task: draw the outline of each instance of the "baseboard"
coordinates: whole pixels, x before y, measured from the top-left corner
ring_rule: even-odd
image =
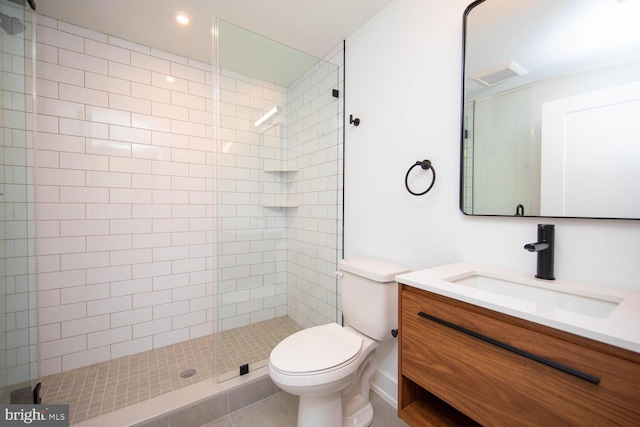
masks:
[[[384,373],[380,371],[376,371],[372,379],[371,389],[375,392],[384,400],[390,405],[397,410],[397,401],[398,385],[396,379],[390,377]]]

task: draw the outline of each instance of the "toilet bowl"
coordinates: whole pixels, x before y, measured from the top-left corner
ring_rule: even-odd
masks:
[[[373,412],[368,397],[370,380],[375,370],[375,349],[378,345],[377,341],[363,335],[351,328],[332,323],[309,328],[292,335],[281,342],[271,354],[269,364],[269,373],[274,383],[287,392],[300,397],[298,427],[355,426],[367,426],[371,423]],[[367,397],[361,396],[362,389],[352,386],[361,383],[365,380]],[[343,407],[343,392],[351,386],[351,394],[346,400],[346,408]],[[343,420],[343,409],[348,409],[347,421]],[[369,377],[362,378],[366,371]],[[365,365],[368,369],[359,369]]]
[[[375,350],[380,342],[392,337],[392,330],[397,329],[397,285],[394,276],[410,271],[404,267],[366,258],[352,258],[339,261],[343,315],[349,326],[343,327],[335,322],[302,330],[286,338],[275,347],[270,356],[268,371],[275,384],[282,389],[300,398],[298,409],[298,427],[366,427],[372,423],[373,411],[369,398],[370,383],[377,363]]]

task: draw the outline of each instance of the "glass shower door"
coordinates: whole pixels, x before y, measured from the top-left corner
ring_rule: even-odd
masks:
[[[28,6],[6,0],[0,0],[0,44],[2,48],[1,62],[2,78],[1,116],[2,136],[0,152],[0,237],[2,241],[0,245],[0,403],[29,403],[33,401],[31,379],[37,377],[37,363],[35,347],[35,273],[32,170],[32,90],[31,86],[33,39],[32,35],[34,14]]]
[[[217,318],[218,378],[222,381],[265,366],[272,348],[288,335],[304,328],[339,321],[337,281],[335,274],[341,240],[341,153],[339,125],[339,64],[303,53],[223,21],[218,21],[218,158],[217,175],[218,243]]]

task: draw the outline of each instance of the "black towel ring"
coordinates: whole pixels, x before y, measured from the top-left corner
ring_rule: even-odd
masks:
[[[435,183],[436,177],[436,172],[430,161],[431,160],[424,160],[422,161],[418,161],[409,168],[405,177],[405,186],[408,192],[415,196],[421,196],[427,193],[431,190]],[[431,184],[429,186],[426,190],[420,193],[413,192],[409,187],[408,182],[408,178],[410,173],[416,166],[420,166],[424,170],[431,170],[433,175]]]

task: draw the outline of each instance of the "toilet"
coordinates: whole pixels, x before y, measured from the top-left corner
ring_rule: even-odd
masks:
[[[398,328],[397,301],[398,291],[394,276],[410,271],[405,267],[369,258],[348,258],[338,262],[342,309],[346,326],[333,323],[307,328],[284,339],[271,352],[268,370],[271,378],[277,386],[291,394],[299,396],[297,427],[360,427],[369,426],[373,419],[373,410],[369,400],[370,382],[376,368],[375,350],[379,343],[392,338],[392,331]]]

